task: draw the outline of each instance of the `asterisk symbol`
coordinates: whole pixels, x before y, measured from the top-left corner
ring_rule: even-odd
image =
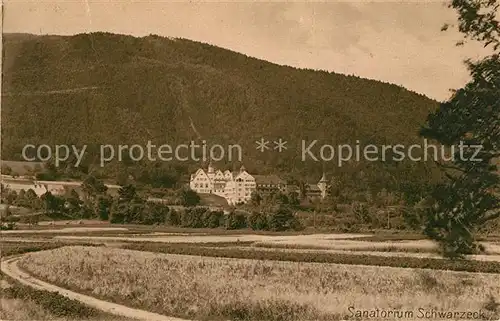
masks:
[[[269,141],[268,141],[263,138],[261,138],[260,141],[255,141],[255,142],[257,145],[256,149],[262,151],[260,152],[264,152],[266,150],[270,149],[268,145],[269,143]]]
[[[278,152],[282,152],[282,151],[287,149],[287,146],[286,148],[287,141],[283,141],[281,138],[277,141],[274,141],[275,146],[274,149],[278,149]]]

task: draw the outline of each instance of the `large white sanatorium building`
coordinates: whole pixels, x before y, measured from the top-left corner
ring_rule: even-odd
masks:
[[[245,203],[249,201],[253,192],[256,191],[269,192],[273,190],[283,192],[288,191],[286,182],[274,175],[252,175],[247,172],[243,165],[239,171],[225,171],[217,170],[210,164],[207,170],[200,168],[190,177],[190,189],[202,194],[213,194],[225,198],[230,205],[241,203]],[[327,195],[327,182],[324,174],[318,184],[311,184],[308,188],[312,195],[317,189],[317,196],[323,198]]]
[[[243,165],[238,172],[215,170],[213,166],[209,165],[207,171],[201,168],[191,175],[190,184],[190,188],[198,193],[214,194],[225,198],[229,204],[236,204],[250,200],[252,192],[256,191],[256,185],[255,178],[247,172]]]

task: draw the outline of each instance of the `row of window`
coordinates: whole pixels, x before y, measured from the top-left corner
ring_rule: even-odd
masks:
[[[194,185],[195,188],[204,188],[202,187],[208,188],[209,186],[209,184],[208,183],[204,184],[200,184],[196,183]]]
[[[268,187],[277,188],[282,187],[285,185],[281,184],[256,184],[260,187]]]

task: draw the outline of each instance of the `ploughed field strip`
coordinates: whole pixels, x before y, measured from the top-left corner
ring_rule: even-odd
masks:
[[[164,254],[104,247],[71,246],[52,250],[27,254],[20,259],[19,266],[28,273],[47,282],[116,303],[139,308],[159,314],[191,319],[218,320],[340,320],[375,306],[384,311],[411,311],[415,314],[436,311],[481,311],[493,317],[495,304],[500,300],[500,274],[452,272],[448,271],[300,262],[273,261]]]

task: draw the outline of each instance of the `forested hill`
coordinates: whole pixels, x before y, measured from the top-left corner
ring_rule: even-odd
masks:
[[[22,34],[4,34],[4,67],[2,94],[2,159],[17,159],[25,143],[74,144],[145,144],[149,139],[156,144],[182,142],[200,138],[219,143],[240,143],[250,164],[284,170],[300,165],[292,159],[300,156],[298,149],[301,139],[319,139],[332,144],[351,143],[358,140],[364,143],[406,143],[418,140],[417,132],[429,112],[437,107],[437,102],[395,85],[334,73],[301,69],[278,65],[214,46],[183,39],[171,39],[152,35],[140,38],[106,33],[95,33],[70,36],[38,36]],[[263,136],[272,140],[282,136],[292,146],[285,154],[261,153],[255,150],[255,141]]]

